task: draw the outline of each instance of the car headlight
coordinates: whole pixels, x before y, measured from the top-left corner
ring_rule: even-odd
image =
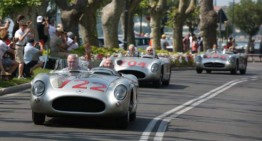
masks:
[[[195,61],[196,62],[198,63],[202,61],[202,60],[201,56],[196,56]]]
[[[235,58],[233,57],[229,57],[229,60],[227,60],[231,63],[234,63],[235,62]]]
[[[155,65],[154,63],[151,67],[151,71],[153,72],[157,72],[159,69],[159,65],[155,63]]]
[[[37,80],[39,81],[36,81],[33,85],[32,90],[32,94],[36,96],[40,96],[44,93],[45,89],[45,85],[43,81]]]
[[[122,100],[126,97],[127,93],[127,88],[123,85],[118,85],[115,89],[114,91],[114,95],[117,100]]]

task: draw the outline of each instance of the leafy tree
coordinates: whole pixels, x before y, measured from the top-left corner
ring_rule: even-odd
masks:
[[[5,17],[5,16],[9,16],[14,14],[18,14],[19,10],[20,12],[24,9],[30,7],[36,6],[40,6],[42,4],[41,1],[42,0],[1,0],[0,5],[0,16]]]
[[[174,43],[173,47],[174,52],[182,52],[183,50],[182,41],[182,37],[183,27],[185,23],[185,21],[191,12],[193,12],[195,8],[196,2],[196,0],[180,0],[179,3],[179,5],[172,11],[173,19],[173,26],[174,36],[173,34]]]
[[[245,0],[241,0],[240,3],[234,4],[234,10],[232,6],[228,9],[228,13],[229,17],[231,20],[232,22],[233,16],[234,13],[234,25],[249,35],[249,42],[251,41],[252,37],[253,36],[257,34],[262,23],[262,14],[261,16],[262,10],[262,6],[261,1]],[[247,53],[247,50],[246,51]]]

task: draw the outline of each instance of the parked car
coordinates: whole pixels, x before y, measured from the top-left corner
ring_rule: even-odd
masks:
[[[100,67],[87,71],[80,70],[74,71],[68,71],[60,70],[54,71],[48,74],[39,74],[31,81],[31,96],[30,100],[32,112],[32,119],[35,124],[40,125],[44,124],[46,116],[53,117],[69,117],[73,116],[86,117],[111,117],[115,118],[120,128],[126,128],[130,121],[134,121],[136,118],[136,111],[138,102],[138,81],[136,77],[132,75],[121,74],[111,69]]]
[[[211,73],[213,71],[230,71],[232,75],[233,74],[237,74],[237,71],[240,71],[240,74],[244,74],[246,73],[247,63],[247,56],[244,54],[234,52],[224,49],[223,51],[218,49],[216,50],[209,49],[208,51],[204,53],[197,56],[196,56],[195,60],[196,66],[196,72],[198,73],[202,73],[203,70],[206,70],[207,73]]]
[[[135,37],[136,47],[138,48],[145,49],[149,46],[150,38],[148,37]]]

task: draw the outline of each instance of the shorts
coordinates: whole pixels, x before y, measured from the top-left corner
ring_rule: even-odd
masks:
[[[29,63],[24,65],[24,69],[23,72],[25,77],[31,77],[30,70],[30,69],[36,65],[37,63],[38,65],[38,61],[33,61],[29,62]]]
[[[22,64],[20,63],[24,63],[24,47],[22,46],[16,46],[15,49],[16,47],[15,52],[15,59],[18,63]]]

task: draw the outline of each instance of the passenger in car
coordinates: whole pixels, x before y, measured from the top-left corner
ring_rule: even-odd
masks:
[[[107,57],[109,58],[106,58],[102,61],[100,66],[103,67],[114,69],[113,59],[111,57]]]
[[[149,45],[146,49],[146,55],[148,55],[152,56],[156,58],[158,58],[158,57],[154,49],[150,46]]]

